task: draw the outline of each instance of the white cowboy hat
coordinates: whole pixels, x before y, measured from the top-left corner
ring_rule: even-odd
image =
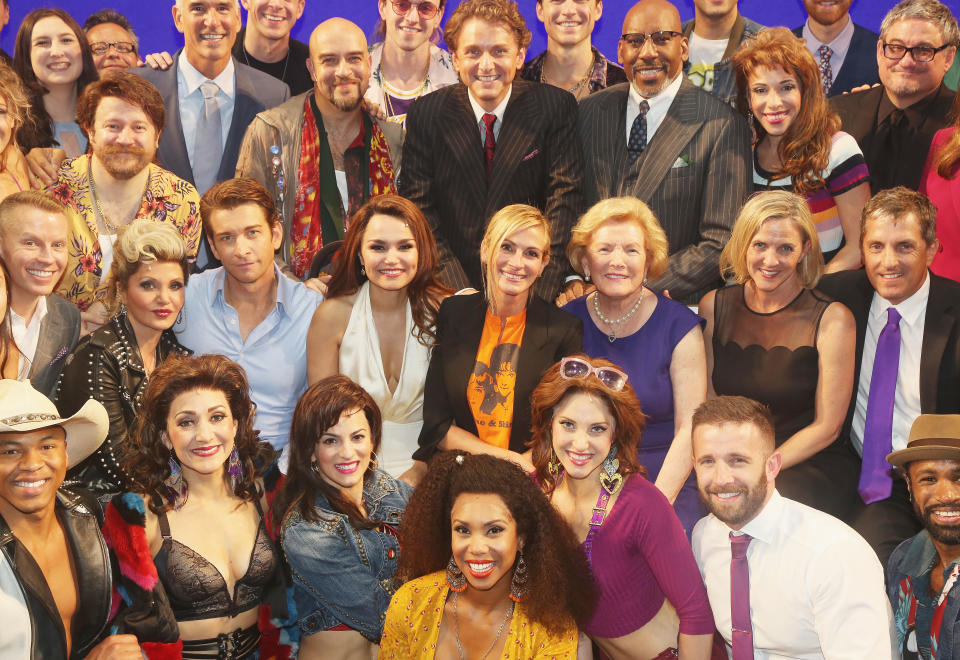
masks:
[[[23,433],[52,426],[59,426],[65,430],[68,467],[73,467],[92,454],[105,441],[109,427],[108,413],[101,403],[93,399],[88,400],[77,413],[68,418],[61,418],[56,406],[45,396],[33,388],[29,383],[4,378],[0,383],[0,433]]]

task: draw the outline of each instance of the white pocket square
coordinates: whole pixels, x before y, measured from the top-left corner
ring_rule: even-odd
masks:
[[[672,166],[672,169],[677,168],[682,168],[690,166],[690,159],[686,156],[681,156],[676,159]]]

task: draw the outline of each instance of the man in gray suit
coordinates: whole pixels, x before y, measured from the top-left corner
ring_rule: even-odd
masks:
[[[157,157],[164,168],[193,184],[201,195],[215,183],[234,176],[239,150],[245,131],[257,113],[281,103],[290,96],[287,85],[273,77],[236,61],[230,53],[240,27],[240,12],[237,0],[178,0],[171,10],[178,31],[184,34],[185,47],[175,56],[173,66],[165,70],[140,67],[131,70],[154,84],[163,96],[168,115],[168,124],[161,137]],[[204,244],[196,259],[200,270],[209,265],[209,248]]]
[[[682,300],[693,300],[719,283],[718,259],[739,210],[748,193],[750,174],[750,135],[747,123],[721,100],[691,84],[681,72],[689,52],[677,9],[665,0],[642,0],[627,12],[617,52],[631,82],[610,87],[582,101],[579,108],[579,128],[585,155],[585,194],[588,204],[613,196],[636,196],[651,207],[667,234],[671,253],[667,270],[652,286]]]
[[[17,350],[10,353],[10,358],[16,359],[16,380],[29,380],[34,388],[51,398],[66,359],[78,340],[81,323],[79,308],[53,293],[67,265],[67,226],[66,209],[61,203],[39,191],[22,191],[7,197],[0,204],[0,254],[9,274],[7,283],[10,329]]]

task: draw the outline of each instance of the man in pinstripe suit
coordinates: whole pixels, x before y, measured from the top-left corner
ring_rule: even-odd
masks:
[[[631,82],[612,86],[580,102],[579,127],[585,154],[585,194],[588,204],[613,196],[632,195],[649,204],[666,232],[671,252],[667,272],[651,285],[658,290],[668,289],[675,299],[693,300],[719,283],[718,258],[748,191],[751,163],[750,133],[746,121],[721,100],[691,84],[681,73],[689,52],[677,9],[665,0],[643,0],[632,7],[626,16],[617,52]]]
[[[445,26],[445,38],[462,82],[431,93],[412,103],[405,122],[407,131],[398,186],[400,193],[418,205],[428,218],[441,253],[441,276],[446,283],[456,288],[470,286],[482,290],[479,247],[488,219],[504,205],[523,202],[540,208],[551,222],[551,261],[538,284],[537,293],[550,301],[557,295],[568,270],[563,252],[574,220],[583,209],[582,151],[576,128],[577,109],[573,94],[552,86],[515,79],[531,36],[515,3],[510,0],[467,0],[458,7]]]

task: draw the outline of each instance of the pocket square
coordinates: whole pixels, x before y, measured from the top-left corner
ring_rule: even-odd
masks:
[[[522,158],[522,162],[524,162],[531,159],[537,155],[540,151],[537,147],[537,149],[535,149],[527,155]]]
[[[676,159],[671,168],[679,168],[688,167],[692,162],[688,155],[682,155]]]

